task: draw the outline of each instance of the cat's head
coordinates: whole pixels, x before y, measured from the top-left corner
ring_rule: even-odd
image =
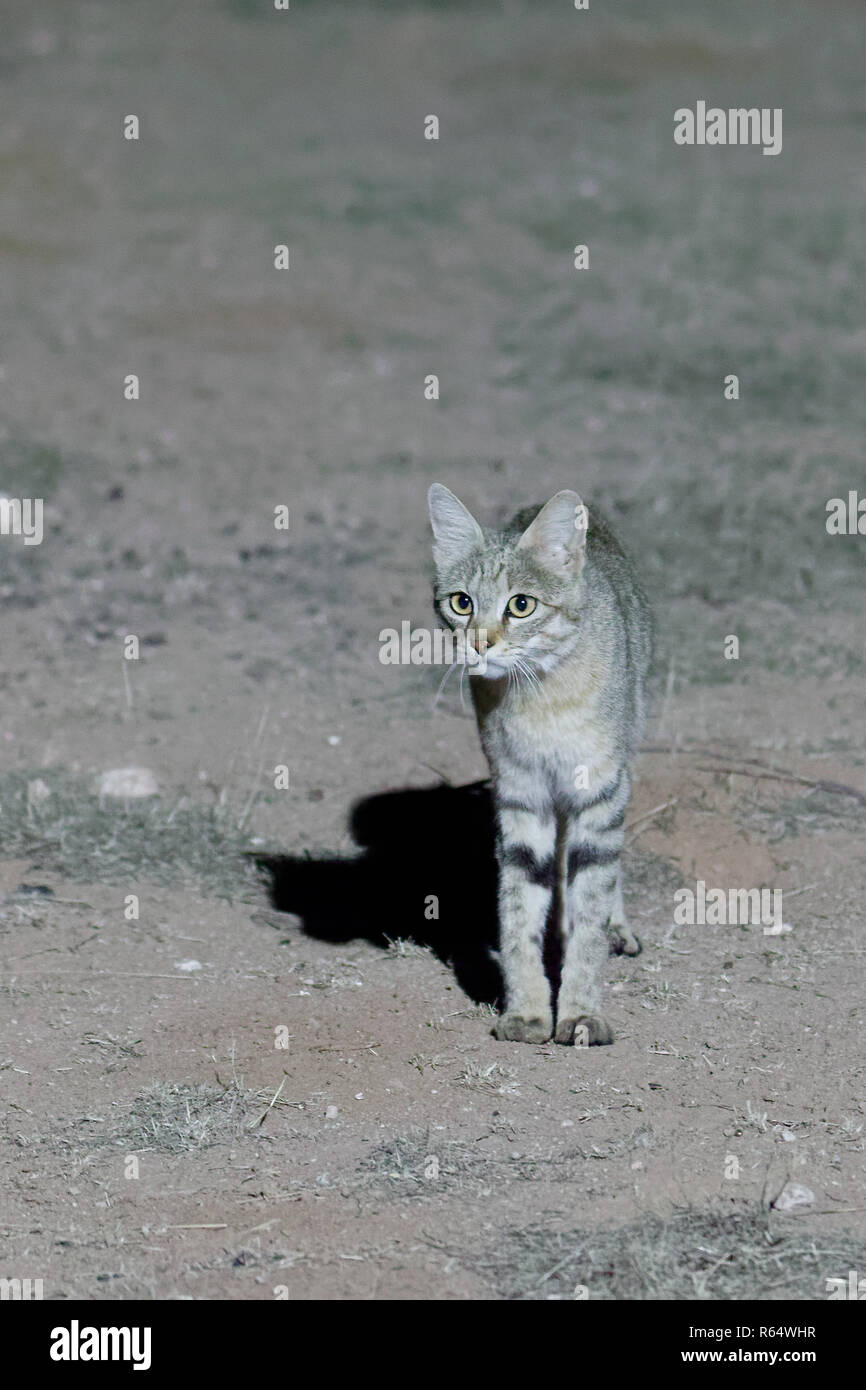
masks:
[[[504,532],[484,530],[449,488],[434,483],[428,494],[436,574],[434,593],[438,612],[449,628],[466,630],[466,641],[484,655],[487,663],[478,670],[493,680],[521,670],[521,664],[547,673],[576,646],[578,609],[587,530],[587,511],[576,491],[560,490],[541,508],[520,513]]]

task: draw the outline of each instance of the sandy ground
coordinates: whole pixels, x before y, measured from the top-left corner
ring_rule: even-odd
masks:
[[[572,1297],[826,1297],[826,1280],[866,1266],[863,1016],[864,538],[826,535],[825,501],[863,483],[862,4],[730,6],[660,4],[650,25],[636,3],[580,16],[557,6],[268,6],[47,0],[34,10],[2,2],[6,111],[1,141],[2,490],[46,499],[43,545],[0,537],[0,747],[1,1276],[43,1278],[46,1298],[459,1299]],[[659,619],[652,713],[628,824],[627,901],[645,952],[607,970],[614,1047],[579,1050],[497,1043],[491,1035],[492,880],[482,754],[454,678],[434,704],[441,671],[379,664],[380,630],[430,621],[426,486],[438,478],[490,520],[569,485],[605,506],[640,561]],[[672,110],[697,98],[785,107],[784,154],[674,148]],[[675,891],[700,879],[715,887],[782,889],[786,930],[674,924]],[[152,769],[161,792],[147,808],[95,799],[94,778],[127,765]],[[454,882],[439,852],[457,835],[473,844],[473,872]],[[811,1195],[788,1211],[770,1205],[792,1182]],[[279,858],[275,874],[255,877],[245,850]],[[574,243],[590,244],[591,272],[573,271]],[[741,400],[722,400],[726,372],[741,374]],[[440,114],[440,141],[423,141],[426,114]],[[140,637],[141,660],[123,664],[126,635]],[[140,141],[122,139],[126,114],[140,115]],[[140,400],[124,400],[123,377],[140,375]],[[290,270],[273,269],[275,244],[290,246]],[[440,375],[441,400],[423,399],[429,372]],[[740,660],[723,659],[726,635],[740,635]]]

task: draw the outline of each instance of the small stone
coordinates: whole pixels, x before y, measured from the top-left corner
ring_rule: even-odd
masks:
[[[339,1112],[337,1106],[333,1105],[329,1105],[326,1110],[325,1117],[328,1120],[333,1120],[337,1118]]]
[[[105,772],[99,777],[98,790],[100,796],[127,800],[154,796],[160,793],[155,775],[148,769],[139,767],[115,768]]]
[[[788,1211],[813,1204],[815,1200],[815,1194],[805,1185],[794,1182],[788,1182],[772,1204],[774,1209],[782,1211]]]
[[[190,959],[175,963],[175,968],[187,972],[194,972],[202,969],[201,963],[194,959]]]
[[[41,804],[51,797],[51,793],[50,789],[47,785],[40,777],[27,782],[27,800],[28,808],[32,808]]]

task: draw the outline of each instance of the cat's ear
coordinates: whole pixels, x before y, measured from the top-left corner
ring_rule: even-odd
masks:
[[[460,560],[484,541],[483,532],[473,516],[448,488],[440,484],[433,484],[428,491],[428,507],[434,536],[433,553],[437,566],[445,566]]]
[[[578,494],[571,490],[562,490],[553,496],[542,508],[518,542],[518,549],[531,551],[542,564],[551,569],[580,569],[584,560],[587,529],[587,511]]]

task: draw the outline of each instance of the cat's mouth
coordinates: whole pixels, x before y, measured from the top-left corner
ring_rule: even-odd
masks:
[[[485,654],[479,658],[476,664],[470,664],[469,671],[471,676],[479,676],[494,680],[504,678],[512,668],[512,663],[504,659]]]

